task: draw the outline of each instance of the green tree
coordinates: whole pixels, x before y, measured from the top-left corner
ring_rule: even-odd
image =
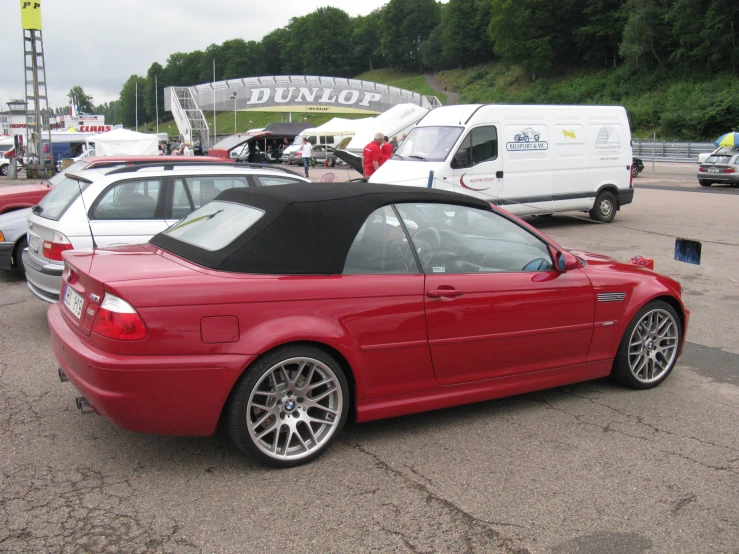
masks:
[[[71,88],[68,94],[69,99],[75,101],[79,112],[92,113],[93,107],[92,97],[86,94],[85,93],[81,86],[76,86]]]
[[[285,46],[288,40],[288,32],[286,28],[278,28],[263,37],[261,43],[264,53],[263,57],[264,63],[265,74],[270,75],[277,75],[288,72],[283,69],[283,60],[286,50]]]
[[[147,71],[146,81],[143,95],[145,116],[147,121],[154,121],[157,113],[157,101],[158,103],[159,117],[161,118],[164,113],[164,94],[163,89],[168,85],[164,76],[164,69],[159,63],[154,62]],[[155,92],[155,83],[157,88]]]
[[[433,0],[390,0],[382,10],[381,23],[381,46],[388,63],[392,66],[402,69],[421,68],[420,44],[428,39],[432,31],[439,25],[441,18],[440,6]]]
[[[352,24],[351,19],[347,13],[334,7],[324,7],[316,10],[306,17],[305,26],[308,39],[303,46],[302,53],[302,72],[308,74],[342,76],[347,77],[351,76],[353,64],[352,49]]]
[[[627,0],[625,7],[626,21],[623,30],[622,40],[619,51],[629,67],[638,68],[640,64],[649,66],[656,64],[666,71],[663,59],[663,46],[662,42],[666,37],[665,28],[665,8],[658,0]]]
[[[618,61],[619,45],[623,34],[625,12],[624,7],[627,0],[592,0],[583,7],[584,25],[574,28],[574,36],[583,59],[600,62],[605,66],[611,66],[615,69]]]
[[[352,50],[354,58],[354,68],[356,72],[361,72],[368,69],[371,70],[377,67],[383,67],[384,61],[380,41],[381,10],[377,9],[366,16],[359,16],[355,18],[353,22],[352,43]]]
[[[435,70],[445,69],[454,66],[453,62],[449,62],[445,56],[443,39],[444,29],[444,22],[442,21],[431,33],[428,39],[421,43],[420,48],[421,61],[424,68]]]
[[[707,59],[707,68],[712,69],[724,69],[732,71],[735,76],[739,67],[739,3],[735,0],[712,0],[705,17],[705,25],[701,35],[704,40],[698,50],[701,57]]]
[[[493,0],[491,6],[491,18],[488,30],[494,46],[494,52],[506,63],[522,66],[525,70],[531,73],[532,80],[536,80],[537,73],[550,67],[555,59],[552,27],[555,20],[552,16],[553,11],[560,9],[560,5],[549,0]]]
[[[132,74],[124,84],[120,96],[120,110],[117,115],[123,125],[129,128],[134,128],[137,120],[140,126],[146,121],[146,114],[144,108],[144,91],[146,84],[147,78]],[[136,91],[138,91],[138,104],[137,101]]]
[[[489,34],[487,30],[491,20],[491,2],[487,0],[449,0],[442,14],[443,28],[443,47],[445,63],[455,67],[468,67],[493,59],[493,48]]]

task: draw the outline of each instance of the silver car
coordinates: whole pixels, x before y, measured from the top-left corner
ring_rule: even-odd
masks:
[[[739,185],[739,153],[735,152],[720,153],[713,154],[700,164],[697,176],[700,185],[706,187],[716,184],[729,184],[733,186]]]
[[[310,181],[287,170],[280,169],[244,167],[230,164],[205,164],[134,166],[112,169],[91,169],[68,175],[28,215],[28,247],[22,255],[28,286],[32,293],[41,299],[51,303],[59,300],[63,263],[62,253],[66,250],[145,243],[152,237],[211,200],[221,192],[231,188],[275,185]]]
[[[25,208],[0,215],[0,270],[9,271],[16,268],[22,268],[21,258],[23,250],[26,248],[27,218],[31,211],[31,208]]]

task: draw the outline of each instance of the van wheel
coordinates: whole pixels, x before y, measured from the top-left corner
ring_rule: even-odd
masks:
[[[704,187],[710,187],[712,183],[711,181],[703,179],[699,179],[699,184]]]
[[[617,208],[616,197],[611,191],[602,191],[597,197],[594,205],[589,213],[592,220],[604,223],[609,223],[614,219]]]

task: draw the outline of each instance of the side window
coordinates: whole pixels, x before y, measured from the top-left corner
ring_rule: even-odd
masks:
[[[547,245],[532,233],[496,213],[456,205],[436,204],[398,204],[397,207],[412,237],[413,247],[417,253],[425,273],[459,273],[540,271],[553,269],[553,264]]]
[[[401,274],[418,273],[417,265],[399,221],[391,207],[387,206],[374,211],[365,222],[355,238],[346,258],[343,274]]]
[[[186,182],[191,194],[195,210],[211,201],[223,191],[233,188],[243,188],[249,186],[245,176],[195,176],[186,178]]]
[[[193,209],[184,180],[179,178],[174,181],[174,186],[171,217],[178,220],[186,216],[193,211]]]
[[[92,219],[103,220],[141,220],[154,219],[161,189],[161,180],[155,180],[128,181],[114,185],[105,191],[100,199],[96,202],[91,215]]]
[[[257,180],[260,186],[271,186],[278,185],[299,183],[303,183],[303,181],[287,177],[265,176],[256,176],[256,180]]]
[[[471,167],[480,163],[497,159],[498,155],[498,138],[496,126],[484,126],[472,129],[464,139],[454,156],[452,163],[452,168],[462,168]]]

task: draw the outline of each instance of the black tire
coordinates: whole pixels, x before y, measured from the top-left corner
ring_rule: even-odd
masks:
[[[631,172],[632,178],[637,178],[639,174],[639,170],[637,165],[635,164],[633,164],[631,168]]]
[[[617,202],[615,194],[610,191],[602,191],[597,197],[593,207],[589,213],[591,219],[603,223],[610,223],[615,217],[617,209]]]
[[[23,236],[16,244],[13,253],[13,259],[12,261],[15,265],[15,267],[25,274],[25,268],[22,262],[22,253],[25,248],[27,248],[27,239]]]
[[[706,187],[710,187],[712,183],[711,181],[703,179],[699,179],[699,182],[700,186]]]
[[[631,388],[643,390],[655,387],[664,381],[669,375],[677,362],[679,346],[681,344],[683,331],[681,321],[675,309],[666,302],[657,300],[649,303],[640,309],[629,324],[620,343],[613,366],[611,376],[624,385]],[[674,336],[658,338],[651,337],[646,325],[636,329],[644,320],[649,320],[650,316],[656,319],[655,326],[659,325],[660,317],[667,322],[667,330],[671,325],[674,329]],[[649,362],[650,356],[654,361],[652,367],[656,364],[662,364],[657,375],[649,376]],[[640,367],[638,363],[643,355],[646,364]],[[669,355],[665,356],[663,350],[669,350]],[[632,369],[632,363],[637,366]]]
[[[334,167],[336,166],[336,159],[334,158],[329,158],[329,166],[333,168]]]
[[[243,374],[233,389],[227,410],[227,428],[230,438],[239,449],[266,465],[279,468],[293,467],[307,463],[323,454],[339,434],[347,418],[350,400],[348,382],[341,367],[331,355],[316,346],[295,344],[277,348],[256,360]]]
[[[7,176],[8,172],[8,168],[9,164],[5,164],[1,166],[0,167],[0,176],[4,176],[3,177]]]

